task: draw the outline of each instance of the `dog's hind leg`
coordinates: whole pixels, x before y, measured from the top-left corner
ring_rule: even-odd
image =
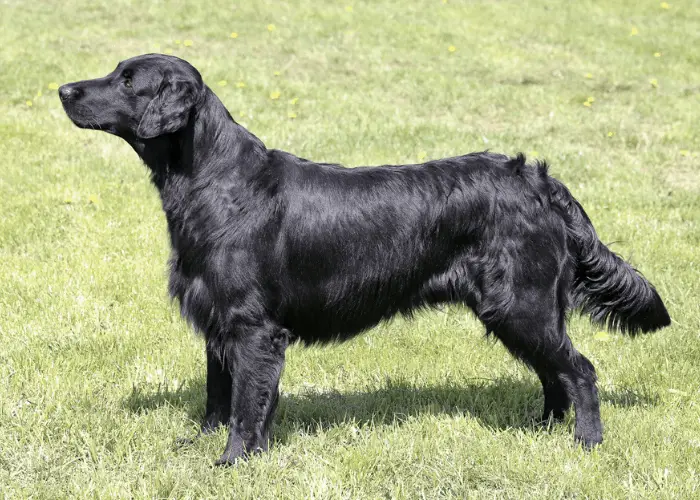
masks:
[[[550,418],[556,421],[561,421],[572,404],[565,387],[555,373],[551,373],[545,368],[535,369],[542,384],[544,396],[544,410],[541,420],[543,424],[547,424]]]
[[[495,325],[487,326],[504,344],[511,353],[536,371],[543,384],[545,399],[544,419],[548,419],[550,415],[556,418],[562,418],[572,401],[576,414],[575,439],[589,449],[602,442],[602,431],[595,371],[591,362],[575,349],[566,333],[564,319],[565,309],[558,305],[555,292],[534,285],[514,300],[504,317]]]

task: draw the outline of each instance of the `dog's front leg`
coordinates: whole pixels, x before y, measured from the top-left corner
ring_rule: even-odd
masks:
[[[225,361],[232,375],[231,406],[229,422],[229,437],[223,454],[216,464],[221,465],[233,464],[238,459],[244,459],[252,454],[267,450],[269,443],[269,430],[277,405],[279,394],[279,382],[284,364],[285,351],[288,344],[288,331],[271,324],[239,327],[227,345]]]
[[[223,353],[207,345],[206,351],[207,365],[207,374],[206,385],[207,397],[205,415],[201,427],[201,434],[208,434],[215,431],[219,426],[228,423],[230,418],[231,402],[232,376],[228,366],[224,362]]]

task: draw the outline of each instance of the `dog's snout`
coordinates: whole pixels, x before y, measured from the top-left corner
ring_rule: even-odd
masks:
[[[62,86],[58,89],[59,96],[62,101],[72,100],[76,99],[82,95],[82,90],[75,85],[71,84],[67,84]]]

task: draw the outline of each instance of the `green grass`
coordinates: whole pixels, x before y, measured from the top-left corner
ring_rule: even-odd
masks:
[[[574,2],[397,1],[347,2],[173,2],[0,1],[0,486],[0,494],[9,497],[427,498],[444,497],[688,497],[700,495],[700,134],[700,4],[692,0],[671,0],[667,10],[658,1]],[[572,414],[566,424],[541,432],[532,423],[541,412],[542,398],[536,377],[510,358],[502,346],[484,339],[482,327],[462,308],[422,314],[413,322],[397,319],[339,347],[289,349],[272,452],[231,469],[212,468],[225,443],[224,431],[185,449],[174,449],[175,437],[193,434],[204,404],[203,347],[167,299],[165,261],[169,250],[165,221],[143,165],[123,141],[105,134],[79,130],[68,121],[50,84],[103,76],[122,59],[149,51],[170,51],[193,62],[232,113],[268,145],[321,161],[339,161],[349,165],[412,162],[485,149],[545,158],[588,210],[601,236],[655,282],[675,319],[671,328],[636,340],[613,334],[603,342],[587,321],[574,317],[569,328],[575,344],[598,367],[606,441],[590,454],[573,446]]]

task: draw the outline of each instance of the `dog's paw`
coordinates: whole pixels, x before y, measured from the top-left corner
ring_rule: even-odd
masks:
[[[581,446],[585,451],[590,451],[594,448],[599,445],[603,442],[603,438],[602,433],[598,432],[594,432],[592,433],[583,435],[575,434],[575,442]]]
[[[248,455],[244,454],[229,453],[225,451],[223,455],[219,459],[214,462],[214,465],[218,467],[225,467],[234,466],[240,463],[247,461]]]

